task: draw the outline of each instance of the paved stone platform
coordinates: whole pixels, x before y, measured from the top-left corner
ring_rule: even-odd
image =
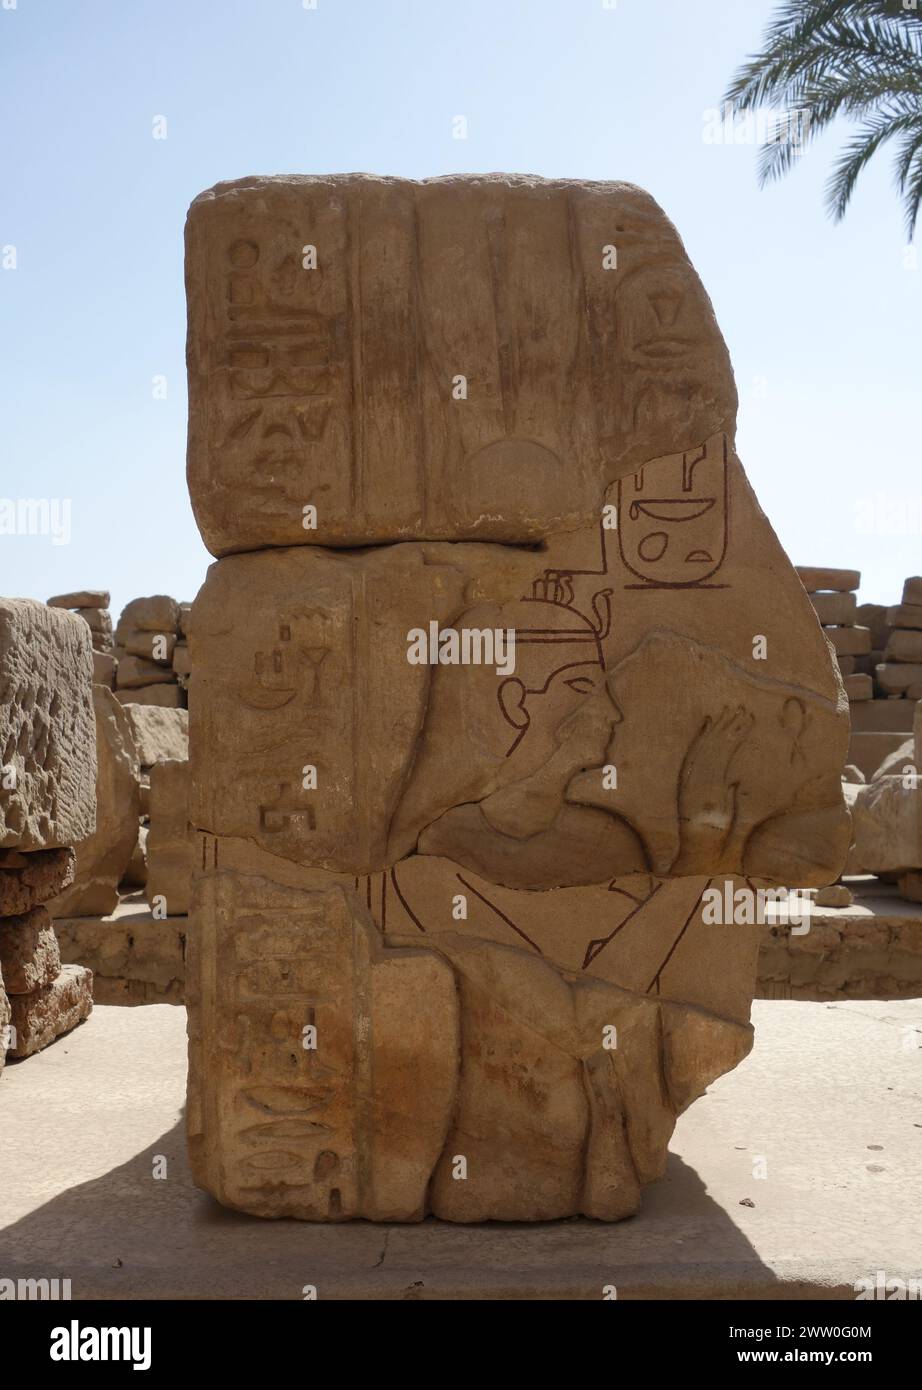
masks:
[[[225,1210],[191,1185],[184,1152],[185,1010],[176,1006],[98,1007],[88,1022],[35,1058],[7,1065],[0,1084],[0,1277],[70,1277],[74,1298],[156,1298],[301,1299],[304,1286],[315,1285],[320,1299],[541,1298],[600,1299],[605,1285],[616,1285],[619,1298],[854,1298],[854,1282],[879,1270],[909,1280],[922,1274],[922,1001],[811,1003],[778,1000],[755,1003],[756,1046],[746,1062],[714,1085],[678,1122],[665,1180],[646,1191],[641,1214],[612,1227],[584,1220],[529,1226],[454,1227],[432,1221],[416,1226],[311,1226],[289,1221],[265,1222]]]
[[[766,927],[759,953],[757,997],[825,1001],[848,999],[894,1000],[922,996],[922,903],[907,900],[899,894],[897,887],[870,875],[845,878],[855,898],[848,908],[814,908],[807,933],[798,935],[787,927]]]

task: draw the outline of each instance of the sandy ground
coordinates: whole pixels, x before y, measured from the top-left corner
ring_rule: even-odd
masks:
[[[320,1298],[602,1298],[605,1286],[616,1286],[619,1297],[854,1298],[856,1280],[884,1271],[888,1278],[922,1278],[922,1001],[811,1003],[774,1000],[755,1003],[756,1044],[748,1060],[713,1086],[677,1123],[666,1179],[647,1190],[640,1214],[613,1227],[583,1220],[528,1226],[455,1227],[430,1220],[418,1226],[314,1226],[288,1221],[266,1222],[227,1211],[191,1185],[184,1151],[185,1009],[173,1006],[97,1007],[90,1021],[37,1057],[7,1066],[0,1079],[0,1277],[70,1277],[73,1298],[293,1298],[312,1285]]]

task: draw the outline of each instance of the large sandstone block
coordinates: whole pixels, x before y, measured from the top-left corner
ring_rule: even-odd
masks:
[[[155,595],[137,598],[129,602],[121,612],[117,628],[117,633],[120,641],[124,633],[136,630],[146,631],[155,634],[175,634],[178,629],[179,617],[179,606],[174,599],[166,595]]]
[[[922,842],[919,811],[920,790],[911,776],[883,775],[867,784],[848,788],[854,834],[854,847],[849,861],[852,871],[858,873],[897,873],[922,868]]]
[[[110,602],[110,591],[82,590],[55,596],[47,600],[48,606],[66,609],[96,608],[101,609],[108,609]]]
[[[11,1025],[15,1031],[15,1042],[8,1055],[15,1058],[28,1057],[41,1050],[86,1019],[92,1011],[92,972],[83,966],[65,965],[51,984],[29,993],[10,996]]]
[[[116,698],[124,705],[137,705],[175,710],[184,708],[186,700],[185,691],[175,684],[158,683],[144,686],[119,689],[115,691]],[[170,680],[175,679],[171,671]]]
[[[857,602],[855,594],[850,592],[834,593],[821,593],[810,593],[810,599],[821,623],[825,625],[849,625],[855,623]]]
[[[54,924],[62,960],[66,963],[81,964],[92,970],[94,1003],[113,1004],[182,1003],[184,994],[186,918],[158,919],[138,907],[110,919],[84,918],[57,919]]]
[[[870,633],[868,629],[857,626],[846,626],[842,627],[832,626],[825,629],[827,635],[837,653],[841,655],[860,654],[869,652],[871,648]]]
[[[139,629],[129,629],[120,639],[127,654],[145,659],[139,665],[146,666],[151,662],[162,665],[171,665],[176,641],[176,634],[146,632]]]
[[[359,1217],[397,1221],[418,1220],[425,1214],[429,1181],[448,1132],[457,1086],[459,1049],[457,993],[453,973],[444,960],[426,948],[386,949],[352,895],[337,886],[314,893],[285,888],[259,878],[222,872],[200,879],[189,952],[196,960],[189,995],[190,1074],[188,1132],[194,1179],[228,1205],[266,1216],[294,1215],[322,1221]]]
[[[759,895],[775,885],[822,886],[840,875],[852,833],[840,779],[848,742],[848,706],[829,640],[750,488],[733,447],[733,389],[724,348],[673,231],[645,195],[620,188],[481,178],[411,185],[375,179],[251,180],[219,187],[193,205],[189,223],[190,490],[206,542],[221,555],[195,601],[190,628],[191,823],[197,828],[190,940],[190,1143],[196,1181],[230,1205],[268,1216],[413,1220],[431,1212],[456,1221],[623,1217],[637,1208],[642,1186],[661,1175],[676,1115],[746,1052],[760,933]],[[480,389],[454,402],[438,389],[459,349]],[[320,279],[290,248],[317,244]],[[319,494],[317,530],[304,533],[301,508]]]
[[[119,690],[146,687],[160,683],[172,683],[175,679],[171,666],[131,655],[127,655],[119,659],[116,675],[116,685]]]
[[[860,586],[860,571],[827,568],[798,566],[796,571],[804,587],[812,594],[823,591],[842,592],[857,590]]]
[[[902,700],[890,699],[876,699],[859,709],[851,712],[852,733],[883,733],[911,733],[913,728],[914,705]]]
[[[191,882],[193,866],[194,844],[189,825],[189,799],[190,777],[188,761],[157,761],[151,769],[149,803],[150,822],[147,840],[147,899],[153,905],[155,899],[162,899],[169,916],[188,914],[191,898]]]
[[[128,703],[125,708],[137,750],[139,763],[143,767],[149,767],[160,761],[168,760],[185,761],[189,758],[188,711],[184,709],[165,709]]]
[[[877,664],[875,670],[877,682],[882,689],[889,694],[905,695],[912,687],[922,683],[922,662],[888,662]]]
[[[342,546],[415,538],[533,541],[597,515],[606,486],[657,456],[701,442],[731,420],[737,403],[728,358],[706,295],[671,224],[646,192],[629,185],[494,175],[413,181],[360,175],[245,179],[219,184],[193,201],[187,223],[189,418],[188,478],[196,520],[212,553],[308,543]],[[317,508],[316,528],[304,528],[308,506]]]
[[[52,984],[58,975],[60,967],[60,956],[52,919],[43,906],[36,906],[23,915],[0,918],[0,972],[8,995],[28,994],[35,990]]]
[[[96,759],[92,696],[93,667],[90,629],[79,618],[64,610],[27,599],[0,599],[0,780],[4,789],[0,798],[0,847],[14,847],[27,851],[69,846],[87,838],[94,831]]]
[[[111,689],[115,686],[116,664],[114,657],[110,654],[93,650],[93,682],[104,685]]]
[[[886,611],[886,622],[889,627],[901,629],[922,630],[922,603],[901,603],[901,604],[889,607]]]
[[[104,915],[114,908],[118,900],[118,885],[130,861],[137,841],[140,807],[138,758],[128,716],[108,688],[95,684],[92,689],[95,714],[98,767],[96,790],[97,815],[95,833],[76,847],[76,872],[73,884],[48,903],[53,916]]]
[[[94,633],[112,635],[112,623],[111,616],[107,609],[96,607],[76,608],[76,614],[84,620]]]
[[[58,848],[27,853],[11,850],[0,851],[0,918],[22,914],[62,892],[72,884],[75,875],[76,859],[72,848]]]
[[[922,631],[913,630],[897,627],[890,633],[884,653],[884,662],[922,663]]]
[[[361,874],[378,870],[419,849],[451,855],[517,886],[542,889],[646,869],[675,874],[720,870],[816,885],[837,876],[849,830],[839,782],[848,740],[847,707],[816,619],[733,458],[725,479],[741,532],[726,542],[720,584],[680,589],[638,579],[634,538],[592,530],[557,539],[543,556],[499,546],[400,546],[348,556],[302,547],[228,557],[212,566],[195,606],[191,719],[192,823],[214,834],[242,838],[295,863]],[[408,662],[408,634],[434,621],[453,631],[516,631],[515,673],[498,676],[495,664],[418,665]],[[715,796],[727,806],[709,831],[709,815],[690,803]],[[646,484],[664,496],[670,469],[646,468]],[[759,572],[772,574],[773,605],[763,606]],[[616,786],[607,786],[604,768],[617,768]]]

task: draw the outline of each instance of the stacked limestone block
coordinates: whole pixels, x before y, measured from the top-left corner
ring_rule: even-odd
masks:
[[[75,870],[74,847],[94,832],[96,756],[92,695],[93,651],[89,624],[67,611],[28,600],[0,599],[0,788],[0,1068],[6,1056],[20,1059],[40,1050],[88,1016],[92,1007],[92,973],[79,966],[62,966],[47,903],[72,882]]]
[[[180,603],[179,636],[173,654],[173,667],[178,683],[183,690],[187,690],[191,674],[191,665],[188,641],[189,626],[191,614],[191,604]]]
[[[114,688],[116,676],[116,659],[114,655],[112,620],[109,610],[110,596],[109,591],[83,590],[55,596],[47,600],[48,606],[67,609],[77,613],[89,626],[92,634],[94,682]]]
[[[884,693],[891,698],[922,699],[922,577],[910,577],[905,580],[901,603],[886,610],[890,631],[881,662],[876,669],[876,677]]]
[[[873,681],[867,673],[859,671],[857,662],[871,652],[871,633],[869,628],[858,624],[856,592],[860,584],[860,575],[858,571],[810,567],[799,567],[797,571],[826,634],[833,646],[849,702],[868,700],[873,697]]]
[[[108,687],[95,683],[92,688],[92,705],[95,718],[97,763],[96,780],[96,822],[94,831],[76,848],[76,869],[72,883],[48,905],[54,918],[105,916],[115,910],[119,900],[119,886],[132,861],[139,838],[140,797],[140,768],[132,725],[127,710]]]
[[[637,1210],[642,1186],[661,1177],[676,1116],[748,1051],[760,928],[730,920],[709,894],[791,882],[819,886],[838,877],[851,833],[840,784],[849,727],[831,657],[805,593],[753,495],[734,449],[736,399],[729,360],[706,295],[673,228],[648,194],[627,185],[499,176],[409,181],[361,176],[241,179],[198,197],[187,220],[189,485],[198,525],[216,560],[194,605],[190,635],[190,822],[197,828],[189,957],[190,1072],[188,1130],[195,1181],[229,1205],[264,1216],[327,1220],[543,1220],[583,1214],[612,1221]]]
[[[147,889],[150,870],[152,810],[152,780],[155,767],[163,761],[186,762],[188,758],[188,713],[186,709],[172,709],[146,705],[128,704],[125,709],[131,723],[139,756],[140,822],[140,840],[143,851],[143,863],[136,863],[126,878],[123,887]],[[183,913],[188,909],[170,904],[169,913]]]
[[[189,797],[190,781],[188,760],[169,759],[157,762],[150,770],[150,814],[147,844],[148,870],[146,885],[147,898],[153,910],[165,917],[186,915],[190,909],[194,846],[189,826]]]
[[[877,666],[883,661],[883,655],[890,635],[889,608],[885,605],[870,603],[858,604],[856,611],[856,620],[859,626],[867,627],[871,635],[871,651],[856,657],[856,672],[869,675],[873,684],[873,698],[887,698],[877,680],[876,673]]]
[[[118,664],[116,675],[116,696],[123,704],[135,703],[167,708],[185,708],[186,697],[173,666],[174,650],[181,637],[179,604],[168,595],[157,595],[133,599],[122,611],[115,635]]]

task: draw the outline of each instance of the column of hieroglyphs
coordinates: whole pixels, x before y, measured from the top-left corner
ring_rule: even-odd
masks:
[[[187,224],[189,483],[196,519],[216,560],[192,609],[190,698],[191,820],[197,831],[190,970],[189,1139],[196,1181],[227,1204],[266,1216],[541,1220],[583,1213],[611,1221],[636,1210],[642,1185],[661,1176],[676,1115],[748,1050],[761,902],[773,885],[822,885],[838,876],[850,836],[840,781],[848,734],[847,707],[808,598],[754,498],[734,449],[736,396],[729,361],[708,300],[674,229],[648,194],[628,185],[498,176],[409,181],[362,176],[247,179],[217,186],[194,201]]]
[[[96,760],[92,686],[93,666],[90,627],[72,614],[31,600],[1,599],[0,612],[0,1069],[6,1057],[22,1058],[40,1050],[88,1016],[92,1007],[92,973],[79,966],[62,966],[52,921],[45,904],[73,881],[75,866],[74,846],[94,833]]]

